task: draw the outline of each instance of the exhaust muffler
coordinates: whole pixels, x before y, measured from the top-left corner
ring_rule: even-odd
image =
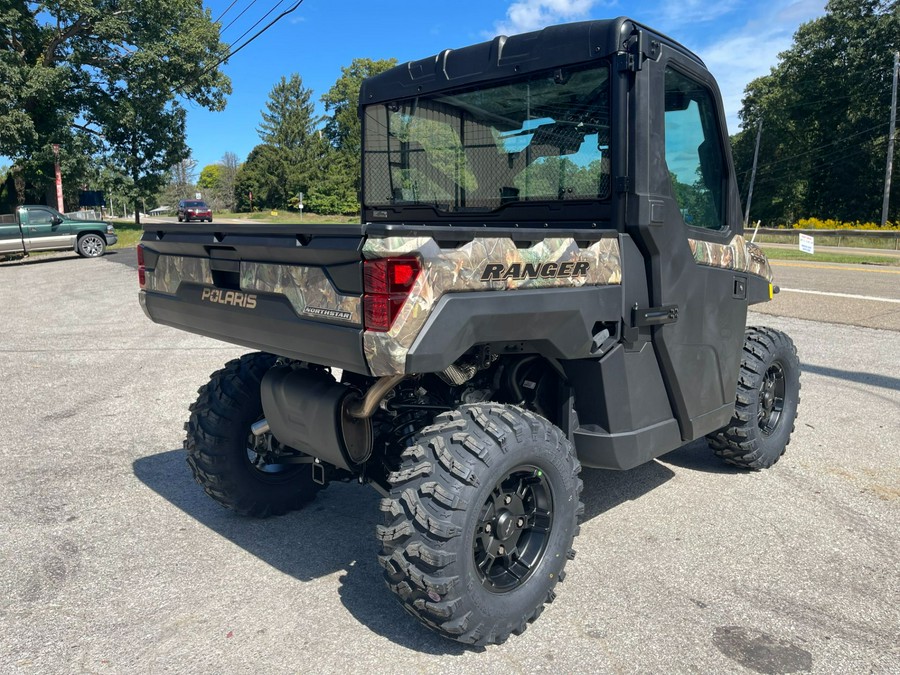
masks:
[[[363,397],[356,389],[338,383],[328,374],[322,371],[298,370],[285,366],[276,366],[267,371],[261,383],[262,404],[267,428],[282,443],[339,468],[355,471],[370,457],[373,447],[373,433],[371,418],[354,416],[351,412],[359,409]]]

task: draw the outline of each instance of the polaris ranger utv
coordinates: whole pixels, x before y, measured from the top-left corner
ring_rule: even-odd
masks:
[[[569,24],[495,40],[404,64],[364,82],[359,99],[362,128],[362,217],[359,225],[146,225],[139,251],[140,303],[153,321],[256,349],[214,373],[190,409],[185,447],[194,476],[212,498],[241,514],[266,517],[302,507],[332,480],[354,480],[377,488],[385,521],[376,531],[386,582],[407,610],[440,634],[471,644],[500,643],[537,618],[563,578],[582,511],[580,468],[630,469],[706,435],[715,453],[738,468],[763,469],[778,461],[790,439],[799,400],[799,363],[791,339],[776,330],[745,327],[748,305],[772,299],[772,273],[763,252],[743,239],[739,196],[718,88],[699,58],[674,41],[629,19]]]

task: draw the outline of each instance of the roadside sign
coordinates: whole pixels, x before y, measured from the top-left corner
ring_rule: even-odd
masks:
[[[814,237],[812,236],[800,233],[799,236],[799,250],[806,253],[810,254],[814,254]]]
[[[195,199],[198,199],[196,200],[202,199],[202,195],[200,192],[196,192],[195,195]]]

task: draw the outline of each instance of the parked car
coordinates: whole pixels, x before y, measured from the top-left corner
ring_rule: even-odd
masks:
[[[189,222],[193,220],[212,222],[212,210],[204,201],[198,200],[183,200],[179,202],[177,214],[178,222]]]
[[[93,220],[78,220],[67,217],[51,207],[40,205],[27,205],[18,208],[15,214],[0,217],[0,258],[37,251],[73,249],[83,257],[98,257],[103,255],[107,247],[117,242],[117,236],[112,225],[103,221]]]

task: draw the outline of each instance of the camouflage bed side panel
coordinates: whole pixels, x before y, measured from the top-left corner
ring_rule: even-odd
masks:
[[[766,256],[758,246],[748,242],[740,235],[736,235],[728,245],[689,239],[689,243],[695,260],[698,264],[722,268],[756,275],[764,278],[771,282],[773,278],[773,274]]]
[[[288,265],[241,262],[240,283],[242,291],[254,291],[285,295],[300,317],[321,320],[328,320],[356,325],[362,325],[361,310],[361,298],[357,296],[349,296],[338,293],[326,275],[320,268]]]
[[[183,282],[212,285],[213,283],[209,259],[179,256],[160,255],[154,269],[146,271],[146,290],[173,295],[177,293],[179,285]]]
[[[421,258],[423,268],[390,331],[382,332],[364,331],[364,348],[369,367],[374,375],[381,376],[404,373],[407,354],[436,304],[445,293],[469,291],[511,290],[620,284],[622,275],[618,239],[604,238],[582,249],[573,238],[546,238],[528,248],[517,248],[513,239],[487,237],[475,239],[457,248],[441,249],[433,239],[426,237],[388,237],[368,239],[362,252],[367,259],[416,254]],[[527,264],[533,269],[555,262],[554,270],[564,263],[572,263],[582,274],[566,276],[529,277],[522,272]],[[482,281],[486,268],[492,264],[503,269],[496,279]]]
[[[361,326],[361,299],[356,296],[348,296],[338,293],[321,268],[286,265],[241,262],[240,291],[281,294],[287,298],[299,316],[317,320],[324,320]],[[204,258],[162,255],[158,259],[154,270],[146,272],[146,290],[174,295],[182,282],[214,286],[209,260]]]

